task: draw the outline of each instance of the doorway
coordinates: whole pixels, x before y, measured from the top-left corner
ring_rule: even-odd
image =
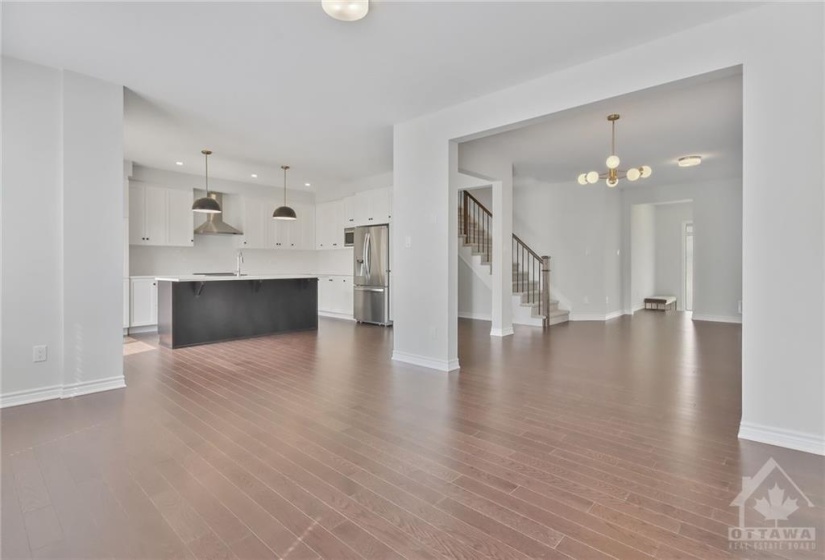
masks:
[[[694,249],[693,222],[685,222],[683,228],[683,293],[684,311],[693,311],[693,271]]]

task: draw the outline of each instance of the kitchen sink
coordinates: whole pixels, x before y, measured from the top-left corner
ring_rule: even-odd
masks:
[[[247,276],[247,274],[242,274],[238,275],[233,272],[210,272],[206,273],[193,273],[193,275],[200,276],[219,276],[223,277],[224,276],[228,277],[239,276]]]

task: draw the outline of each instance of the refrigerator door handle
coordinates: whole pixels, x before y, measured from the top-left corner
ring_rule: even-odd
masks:
[[[365,276],[368,283],[370,281],[371,269],[371,235],[368,231],[365,235],[364,244],[364,256]]]
[[[373,292],[381,292],[385,291],[385,287],[375,287],[359,286],[355,286],[354,290],[356,291]]]

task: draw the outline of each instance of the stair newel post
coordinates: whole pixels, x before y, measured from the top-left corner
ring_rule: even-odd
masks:
[[[548,329],[550,320],[549,314],[550,300],[550,256],[541,256],[541,295],[539,312],[543,315],[543,327]]]

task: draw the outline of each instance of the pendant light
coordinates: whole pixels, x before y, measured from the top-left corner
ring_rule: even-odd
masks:
[[[625,171],[618,167],[621,163],[620,158],[616,155],[615,144],[615,129],[616,121],[620,119],[620,114],[612,114],[607,116],[607,120],[611,123],[611,152],[605,163],[608,171],[601,173],[594,171],[580,174],[577,179],[578,184],[583,185],[594,184],[600,179],[605,179],[607,186],[611,188],[616,187],[620,179],[625,178],[631,182],[649,177],[652,173],[652,169],[646,165],[633,167]]]
[[[284,196],[284,202],[283,206],[277,207],[273,213],[273,219],[286,220],[296,220],[297,216],[295,210],[286,205],[286,196],[287,186],[286,173],[290,166],[282,165],[281,168],[284,173],[284,180],[283,184]]]
[[[191,207],[194,212],[211,214],[220,213],[222,212],[221,206],[216,199],[210,196],[208,181],[208,156],[212,154],[211,150],[205,149],[200,153],[204,154],[205,160],[205,182],[206,196],[195,201]]]

